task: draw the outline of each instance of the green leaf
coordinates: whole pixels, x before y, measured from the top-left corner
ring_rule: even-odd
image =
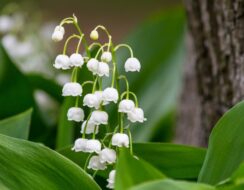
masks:
[[[244,187],[244,161],[238,168],[238,169],[234,171],[234,172],[231,176],[231,177],[223,181],[222,181],[218,184],[221,188],[226,189],[234,188],[234,189],[238,187],[238,188],[243,187]]]
[[[176,181],[168,179],[164,179],[164,180],[150,182],[130,188],[130,190],[215,190],[215,187],[210,186],[205,184],[201,184],[197,183],[180,181]]]
[[[0,103],[1,107],[0,112],[0,119],[6,118],[24,111],[31,107],[33,107],[34,102],[33,95],[32,97],[33,92],[28,80],[15,66],[4,49],[0,42],[0,58],[1,62],[0,83]]]
[[[73,145],[71,146],[64,147],[60,149],[58,149],[58,151],[59,153],[71,160],[78,165],[83,168],[83,167],[85,164],[86,160],[88,156],[89,155],[83,152],[75,152],[71,150],[73,146]]]
[[[230,180],[235,182],[235,184],[240,184],[240,183],[244,184],[244,163],[242,163],[238,168],[232,175],[230,179]]]
[[[40,144],[30,142],[2,135],[0,135],[0,187],[4,186],[9,189],[14,190],[24,189],[41,190],[56,190],[65,189],[74,190],[81,189],[92,190],[96,190],[100,189],[99,187],[90,176],[89,176],[80,168],[75,164],[69,160],[62,156],[56,152]]]
[[[56,100],[59,100],[57,101],[62,102],[63,98],[61,95],[62,88],[61,87],[61,86],[54,81],[50,79],[48,79],[42,76],[35,74],[29,74],[27,76],[33,88],[38,89],[40,89],[44,91]]]
[[[0,104],[1,105],[0,112],[0,119],[7,118],[22,112],[32,107],[33,111],[32,121],[30,129],[29,139],[37,141],[41,141],[49,145],[54,144],[53,142],[49,142],[55,140],[52,138],[47,138],[48,134],[50,134],[50,126],[45,125],[45,123],[41,117],[35,102],[33,95],[33,88],[31,85],[30,81],[24,74],[20,72],[3,47],[0,42],[0,62],[1,60],[0,67]]]
[[[28,138],[30,125],[31,119],[32,109],[30,109],[26,111],[17,115],[0,121],[0,133],[5,135],[17,138],[25,139],[27,140]]]
[[[242,101],[236,105],[227,112],[224,115],[217,123],[214,128],[210,136],[209,140],[209,144],[205,160],[199,176],[199,182],[202,182],[212,184],[216,184],[222,181],[231,176],[234,170],[236,170],[240,164],[244,159],[244,153],[243,149],[244,145],[244,139],[242,135],[244,132],[244,102]]]
[[[172,127],[175,126],[175,118],[169,121],[164,118],[174,111],[177,105],[178,96],[180,92],[185,51],[184,42],[185,32],[185,12],[183,7],[174,7],[169,10],[165,10],[161,13],[155,15],[150,18],[140,26],[131,34],[126,42],[131,46],[134,52],[134,56],[140,60],[142,67],[140,73],[125,73],[124,68],[124,62],[129,55],[127,50],[125,49],[118,50],[118,55],[117,59],[120,66],[120,73],[128,76],[130,84],[130,89],[137,94],[139,101],[139,106],[143,108],[148,121],[140,125],[136,124],[132,126],[132,130],[134,141],[147,141],[152,140],[156,136],[158,141],[167,140],[172,136]],[[164,131],[164,132],[159,139],[159,131]]]
[[[69,108],[74,106],[74,101],[72,97],[67,97],[62,104],[59,116],[58,127],[57,132],[56,145],[56,149],[60,149],[61,148],[69,145],[73,143],[74,129],[74,123],[71,123],[73,122],[67,120],[67,113]]]
[[[133,143],[134,154],[148,162],[163,173],[169,177],[180,179],[189,179],[193,180],[197,179],[205,157],[206,150],[202,148],[197,148],[188,146],[180,145],[165,143]],[[77,153],[71,150],[71,146],[67,147],[59,150],[59,154],[60,153],[76,163],[77,164],[82,167],[84,166],[87,156],[88,155],[81,152]],[[102,176],[107,176],[108,174],[104,172],[102,173],[98,172]]]
[[[240,184],[242,185],[232,185],[218,188],[218,190],[243,190],[244,188],[244,184]]]
[[[145,161],[140,158],[135,159],[137,158],[132,157],[127,149],[120,149],[119,156],[116,168],[116,178],[115,189],[118,190],[125,190],[135,185],[148,181],[160,179],[164,179],[166,177],[162,173]]]
[[[133,146],[135,154],[136,155],[150,163],[159,170],[169,177],[180,179],[197,179],[205,157],[206,151],[205,149],[181,145],[166,143],[134,143]]]

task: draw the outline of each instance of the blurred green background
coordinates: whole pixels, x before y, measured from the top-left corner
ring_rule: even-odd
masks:
[[[52,148],[61,148],[70,144],[79,136],[80,126],[67,121],[66,116],[67,109],[73,104],[75,100],[61,97],[62,85],[68,81],[71,73],[62,71],[56,71],[52,65],[57,54],[62,51],[63,42],[57,44],[51,41],[51,33],[60,20],[73,14],[77,16],[82,29],[87,37],[94,27],[99,24],[106,26],[112,35],[115,44],[125,42],[132,46],[135,56],[141,61],[142,69],[140,73],[127,74],[132,90],[138,95],[140,107],[144,109],[147,122],[131,126],[134,141],[154,141],[167,142],[172,141],[175,132],[178,106],[182,83],[183,65],[185,61],[185,13],[181,1],[174,0],[130,1],[101,1],[97,0],[89,1],[76,0],[64,1],[35,0],[31,1],[9,1],[1,0],[0,7],[0,33],[1,37],[0,54],[0,119],[10,117],[33,107],[33,112],[29,140],[41,142]],[[121,71],[123,74],[123,64],[129,52],[122,50],[117,54]],[[113,107],[109,110],[111,123],[115,124],[116,118],[113,114]],[[68,25],[65,37],[74,32],[73,28]],[[83,70],[80,80],[85,80],[89,73]],[[106,41],[106,36],[101,35],[101,42]],[[67,52],[72,53],[72,44]]]

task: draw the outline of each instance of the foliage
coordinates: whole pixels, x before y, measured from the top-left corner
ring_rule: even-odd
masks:
[[[224,143],[214,146],[215,138],[217,138],[216,131],[221,135],[228,134],[228,138],[234,143],[242,140],[239,136],[240,131],[243,126],[241,116],[244,111],[244,102],[241,102],[231,109],[220,119],[211,135],[209,148],[204,162],[199,181],[204,180],[208,183],[213,183],[213,181],[207,181],[207,179],[214,179],[216,186],[210,186],[195,182],[179,181],[173,179],[181,178],[187,180],[193,180],[188,176],[194,177],[199,170],[205,154],[205,150],[180,145],[153,143],[134,144],[134,151],[138,158],[131,157],[127,149],[121,149],[120,154],[119,161],[116,167],[118,173],[116,177],[116,189],[163,189],[182,190],[187,189],[191,190],[232,189],[243,189],[244,168],[242,163],[244,159],[240,159],[241,151],[243,147],[241,143],[236,143],[231,157],[222,157],[209,156],[214,153],[220,154],[231,151],[228,146]],[[87,185],[87,189],[100,189],[90,177],[86,176],[85,172],[78,166],[83,158],[78,153],[76,158],[73,157],[70,148],[61,150],[60,153],[71,159],[69,160],[42,145],[2,135],[0,135],[0,159],[1,167],[0,176],[1,186],[5,188],[19,189],[15,187],[32,187],[32,189],[42,189],[37,187],[36,184],[45,184],[46,189],[52,188],[53,189],[68,186],[72,189],[76,189],[78,187]],[[25,117],[31,112],[29,111],[4,121],[11,121],[18,122],[12,118],[15,118],[22,124],[28,126],[31,117]],[[104,180],[105,174],[99,174],[100,178],[95,178],[99,183]],[[227,163],[235,163],[235,168],[232,164],[221,166],[222,159]],[[214,163],[215,158],[218,159],[219,164]],[[27,132],[29,127],[22,126]],[[229,171],[224,174],[224,178],[221,171]],[[229,124],[237,123],[229,128]],[[156,154],[158,158],[162,158],[162,162],[156,158]],[[12,122],[8,122],[10,127],[12,127]],[[206,164],[208,164],[207,169],[212,171],[206,171]],[[184,174],[183,170],[190,171]],[[20,126],[16,124],[16,129]],[[21,180],[17,176],[22,176]],[[7,135],[16,135],[11,133]],[[144,146],[146,150],[142,150]],[[212,178],[208,178],[209,174]],[[163,174],[168,172],[168,175]]]
[[[2,135],[0,135],[0,180],[1,186],[5,187],[8,189],[48,189],[52,190],[67,189],[77,189],[77,187],[82,187],[88,190],[93,190],[100,189],[96,183],[81,169],[76,165],[69,160],[60,155],[54,151],[42,145]]]
[[[244,145],[244,138],[240,137],[244,130],[244,117],[243,119],[244,111],[244,102],[241,102],[234,107],[225,114],[217,123],[212,132],[210,136],[208,149],[204,164],[199,177],[199,181],[202,182],[212,184],[216,184],[229,177],[235,169],[239,168],[238,167],[244,159],[244,152],[240,150]]]
[[[207,150],[202,148],[166,143],[153,143],[145,142],[154,140],[167,141],[171,139],[175,120],[175,109],[180,87],[182,71],[184,25],[185,25],[183,9],[178,8],[155,16],[139,27],[128,39],[128,43],[136,50],[135,54],[141,59],[145,67],[141,74],[134,77],[130,76],[133,91],[139,94],[139,99],[142,103],[141,107],[145,109],[148,122],[140,128],[134,125],[133,133],[137,141],[145,141],[141,143],[133,143],[134,158],[126,149],[119,149],[120,153],[118,160],[115,189],[146,190],[152,189],[157,190],[163,189],[168,190],[240,190],[244,188],[244,156],[243,151],[244,141],[241,135],[244,131],[244,102],[241,102],[231,109],[218,121],[211,134]],[[55,82],[38,75],[25,75],[19,71],[2,46],[0,46],[0,120],[0,177],[0,189],[31,189],[35,190],[48,189],[79,189],[83,188],[88,190],[105,189],[105,184],[108,173],[99,171],[94,179],[83,170],[88,154],[74,153],[71,148],[74,136],[78,136],[74,125],[65,121],[65,114],[71,103],[71,99],[64,99],[59,96],[62,87]],[[60,110],[60,116],[54,125],[48,124],[42,116],[33,95],[37,89],[43,90],[59,104]],[[117,55],[123,60],[125,51]],[[30,141],[42,142],[47,146]],[[48,147],[55,148],[59,151],[52,150]],[[86,71],[82,77],[87,77]],[[114,113],[112,108],[109,113]]]
[[[30,125],[31,119],[32,109],[30,109],[18,115],[17,115],[0,121],[0,133],[3,134],[17,138],[19,138],[27,140],[28,138]]]

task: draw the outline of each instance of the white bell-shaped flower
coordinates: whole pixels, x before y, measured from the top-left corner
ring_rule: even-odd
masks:
[[[70,62],[71,66],[79,67],[83,67],[82,66],[84,63],[84,59],[81,54],[75,53],[73,53],[70,57]]]
[[[147,120],[144,116],[144,111],[140,108],[136,108],[127,114],[128,118],[128,120],[129,120],[133,123],[138,122],[142,123]]]
[[[100,162],[102,163],[106,163],[110,164],[115,163],[116,159],[116,154],[115,150],[108,148],[104,148],[104,150],[103,148],[99,154]]]
[[[83,122],[81,128],[81,133],[84,133],[84,130],[87,135],[88,134],[93,134],[95,129],[95,125],[96,126],[90,119],[88,122],[88,123],[86,122],[88,121],[87,120]],[[99,129],[99,127],[97,127],[95,133],[96,135],[98,133]],[[86,126],[86,131],[85,130],[85,126]],[[87,123],[87,126],[86,125],[86,123]]]
[[[128,113],[135,109],[135,105],[133,101],[132,100],[124,99],[126,100],[122,100],[119,104],[119,108],[118,111],[124,113]]]
[[[89,71],[90,71],[94,74],[93,75],[97,74],[97,70],[99,62],[97,59],[93,58],[91,58],[87,63],[87,67]]]
[[[90,37],[92,40],[98,40],[99,36],[98,32],[95,30],[93,30],[92,32],[91,30]]]
[[[99,170],[105,170],[107,167],[105,163],[101,163],[99,159],[99,156],[92,156],[89,161],[88,167],[87,167],[88,169]]]
[[[93,123],[94,122],[95,125],[99,125],[101,124],[106,125],[108,122],[108,114],[104,111],[102,111],[96,110],[92,112],[90,119]]]
[[[106,51],[108,52],[103,52],[101,56],[101,60],[104,62],[108,63],[108,62],[112,61],[112,56],[111,52]]]
[[[81,96],[82,94],[82,86],[78,83],[72,82],[68,82],[70,83],[67,83],[63,86],[62,93],[63,96]]]
[[[127,134],[119,133],[117,133],[113,135],[112,138],[112,145],[114,146],[123,147],[127,147],[128,149],[129,145],[129,138]]]
[[[56,26],[52,35],[52,39],[53,41],[58,42],[62,40],[65,32],[64,27],[60,26]]]
[[[52,39],[54,42],[58,42],[62,40],[63,38],[63,33],[60,31],[54,31],[52,35]]]
[[[128,72],[133,72],[137,71],[139,72],[141,68],[141,65],[138,59],[133,57],[129,58],[128,58],[125,63],[124,68],[125,66],[125,71]]]
[[[108,64],[103,62],[99,62],[98,65],[97,69],[95,73],[99,76],[101,76],[99,77],[105,76],[109,77],[109,68]]]
[[[99,102],[99,106],[103,100],[102,97],[103,91],[95,91],[94,95],[95,94],[96,95]]]
[[[86,152],[87,141],[89,140],[82,138],[78,138],[77,140],[76,138],[74,145],[72,149],[73,150],[76,152],[81,152],[79,151]]]
[[[69,108],[67,115],[69,121],[73,121],[80,122],[84,120],[84,113],[83,109],[76,107],[71,107],[73,108]]]
[[[86,106],[91,107],[89,108],[94,108],[98,109],[100,105],[100,102],[97,95],[93,94],[86,94],[84,97],[83,101],[83,105]]]
[[[109,103],[110,102],[112,102],[117,103],[119,95],[118,96],[118,92],[117,89],[110,87],[106,88],[103,92],[102,96],[103,100],[103,104],[105,105]]]
[[[68,56],[63,54],[61,54],[57,56],[55,60],[55,62],[53,66],[57,69],[61,69],[66,70],[70,68],[70,60]]]
[[[95,139],[90,139],[92,140],[88,140],[86,144],[86,152],[92,153],[94,152],[99,153],[101,150],[101,145],[100,141],[99,141]]]
[[[109,174],[109,178],[107,180],[108,183],[107,188],[112,189],[114,189],[115,179],[116,174],[116,170],[112,170]]]

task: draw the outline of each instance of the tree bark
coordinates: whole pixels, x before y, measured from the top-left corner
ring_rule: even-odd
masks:
[[[184,131],[189,131],[193,135],[185,134],[179,141],[183,143],[189,143],[197,145],[206,146],[211,131],[219,118],[231,107],[239,101],[243,99],[244,95],[244,0],[185,0],[184,2],[186,9],[191,44],[190,57],[192,57],[192,68],[194,75],[191,74],[196,86],[189,91],[188,85],[192,85],[190,79],[186,77],[187,82],[183,94],[183,101],[182,106],[196,106],[196,108],[188,110],[181,109],[181,118],[185,116],[184,121],[179,120],[179,124],[178,137]],[[195,117],[200,119],[196,122],[191,121]],[[184,102],[188,102],[191,104],[185,105]]]

